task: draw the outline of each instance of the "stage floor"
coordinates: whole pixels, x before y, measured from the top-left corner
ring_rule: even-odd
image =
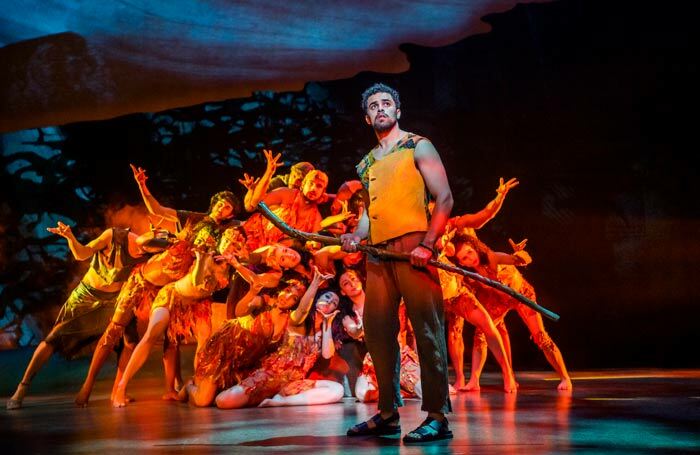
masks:
[[[673,453],[700,453],[700,370],[620,370],[573,372],[574,393],[557,392],[555,376],[549,372],[519,372],[520,391],[516,394],[501,393],[499,376],[495,373],[484,374],[481,392],[459,394],[452,397],[454,412],[448,417],[455,436],[453,440],[415,446],[404,446],[398,438],[346,438],[347,427],[374,414],[376,405],[359,404],[349,397],[340,403],[313,407],[257,408],[224,411],[213,408],[192,408],[185,404],[161,401],[160,368],[154,353],[145,370],[136,375],[129,392],[138,400],[124,409],[112,409],[108,400],[113,366],[108,367],[98,383],[89,407],[83,409],[73,406],[73,398],[87,367],[87,359],[70,362],[53,359],[37,377],[23,409],[11,411],[0,409],[0,437],[2,453],[73,453],[96,454],[119,453],[241,453],[262,454],[303,453],[374,454],[378,453],[505,454],[616,453],[622,454]],[[0,352],[4,397],[9,396],[7,383],[19,377],[31,351],[18,354]],[[403,433],[418,425],[423,417],[418,400],[408,400],[401,410]]]

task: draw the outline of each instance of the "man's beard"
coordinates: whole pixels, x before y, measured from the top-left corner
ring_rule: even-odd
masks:
[[[375,131],[380,132],[384,132],[389,130],[393,128],[397,121],[397,120],[388,116],[384,115],[384,116],[388,121],[384,123],[379,123],[376,118],[373,124],[373,127]]]
[[[316,203],[320,197],[320,195],[319,195],[314,199],[310,199],[305,192],[304,192],[300,190],[303,200],[307,203]]]

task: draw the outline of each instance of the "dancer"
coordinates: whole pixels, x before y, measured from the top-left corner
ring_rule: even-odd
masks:
[[[320,337],[320,354],[317,358],[316,362],[305,379],[293,381],[283,386],[281,390],[272,397],[264,399],[258,406],[263,407],[272,407],[327,404],[337,402],[342,399],[344,392],[343,386],[340,382],[341,378],[336,377],[338,371],[333,369],[336,352],[335,347],[338,340],[339,326],[334,323],[338,314],[339,297],[334,291],[324,291],[317,299],[306,322],[306,332],[314,332],[318,341]]]
[[[503,320],[510,310],[515,309],[529,330],[532,338],[547,360],[560,377],[559,390],[572,390],[572,383],[560,351],[546,331],[540,314],[504,293],[470,280],[475,295],[488,311],[502,335],[508,357],[510,358],[510,344]],[[512,255],[494,252],[474,237],[457,234],[453,240],[455,248],[455,256],[461,265],[468,267],[487,277],[498,280],[535,301],[536,297],[534,289],[522,276],[514,266],[528,264],[531,260],[525,250],[526,240],[517,244],[509,240],[514,251]],[[483,331],[477,330],[474,335],[474,341],[472,353],[472,367],[470,379],[466,386],[466,390],[479,390],[479,379],[486,357]]]
[[[215,249],[220,239],[221,233],[230,226],[237,226],[242,224],[233,218],[241,211],[241,202],[231,191],[221,191],[211,196],[209,208],[207,213],[178,210],[161,205],[150,192],[146,183],[148,177],[144,169],[130,164],[131,168],[146,207],[149,213],[173,224],[175,232],[185,229],[191,230],[191,243],[207,245],[210,249]],[[166,347],[164,361],[164,365],[166,373],[166,383],[171,382],[169,378],[179,376],[177,364],[179,358],[177,352],[168,347],[166,338]],[[227,318],[231,316],[227,307]]]
[[[341,314],[339,315],[342,326],[341,344],[338,350],[338,354],[348,365],[347,379],[351,394],[355,395],[356,382],[363,368],[363,363],[367,350],[364,340],[363,314],[364,316],[366,294],[363,288],[362,279],[359,273],[352,269],[346,269],[339,277],[338,281],[341,295]]]
[[[278,394],[291,395],[291,389],[299,393],[301,389],[296,388],[296,382],[304,379],[316,361],[320,351],[326,359],[333,355],[333,344],[330,324],[326,323],[318,338],[313,331],[314,317],[310,317],[311,329],[305,325],[313,306],[315,296],[322,282],[333,277],[329,275],[323,275],[314,267],[314,276],[297,307],[290,312],[285,338],[277,351],[265,357],[262,361],[261,366],[238,384],[218,394],[216,398],[216,406],[223,409],[231,409],[260,405],[266,398],[273,398]],[[323,404],[335,399],[337,388],[325,383],[311,384],[306,383],[306,387],[313,385],[302,397],[294,400],[296,404]],[[342,386],[338,384],[342,398]],[[285,387],[289,387],[286,392],[282,391]],[[270,406],[276,403],[265,402]],[[297,403],[300,399],[305,403]]]
[[[59,221],[56,227],[46,228],[49,232],[62,236],[68,241],[69,248],[75,259],[79,261],[91,260],[90,267],[63,305],[51,331],[36,349],[14,394],[6,403],[7,409],[19,409],[33,379],[53,353],[57,351],[69,359],[83,348],[96,341],[104,331],[109,321],[117,295],[133,267],[149,257],[137,241],[138,237],[126,229],[116,228],[107,229],[96,238],[84,245],[77,240],[69,226]]]
[[[305,176],[311,171],[312,171],[316,168],[311,163],[302,161],[291,165],[288,174],[278,175],[271,179],[268,190],[271,191],[278,188],[284,187],[292,189],[299,189]]]
[[[404,442],[409,443],[429,441],[453,437],[444,414],[451,410],[448,388],[447,352],[444,337],[444,312],[439,280],[435,268],[425,266],[435,254],[434,246],[448,219],[453,202],[444,167],[434,146],[426,138],[399,129],[398,121],[401,115],[399,95],[397,91],[383,84],[374,84],[363,93],[362,106],[367,124],[372,126],[379,142],[362,160],[357,167],[360,179],[369,192],[369,203],[353,233],[341,235],[345,251],[355,251],[358,243],[365,239],[388,250],[410,254],[410,263],[378,260],[372,257],[367,258],[367,304],[364,320],[366,344],[375,364],[379,391],[379,413],[368,420],[352,427],[346,432],[350,436],[400,433],[398,407],[402,405],[397,374],[400,351],[397,340],[399,328],[397,311],[400,299],[404,299],[416,335],[424,394],[422,408],[429,415],[417,428],[404,436]],[[427,194],[437,201],[432,217],[428,217]]]
[[[334,223],[341,221],[351,215],[347,211],[337,215],[323,218],[318,208],[318,204],[322,202],[328,182],[328,177],[324,172],[317,170],[310,171],[304,178],[300,189],[280,188],[267,193],[270,180],[279,164],[280,154],[273,156],[272,152],[264,150],[267,161],[266,171],[256,184],[249,176],[240,182],[248,188],[244,201],[246,210],[250,212],[256,210],[258,203],[262,201],[289,226],[305,232],[317,232]],[[252,250],[271,243],[279,242],[287,244],[288,240],[284,238],[284,234],[258,212],[252,215],[243,225],[247,236],[249,249]]]
[[[489,317],[484,317],[484,312],[480,305],[469,304],[477,300],[467,287],[462,284],[461,276],[439,269],[439,273],[445,302],[445,312],[447,327],[447,348],[455,374],[455,381],[454,388],[461,391],[465,390],[466,384],[464,373],[464,343],[463,336],[464,318],[459,314],[468,309],[475,310],[474,316],[486,323]],[[438,260],[450,263],[446,256],[451,256],[455,253],[446,254],[445,247],[453,248],[449,241],[457,230],[475,236],[475,230],[482,228],[487,222],[493,219],[500,210],[508,192],[519,184],[518,179],[512,178],[507,181],[500,177],[499,184],[496,190],[496,197],[478,212],[453,217],[448,221],[445,233],[436,244],[440,253]],[[489,334],[491,346],[498,351],[497,359],[505,357],[503,353],[505,346],[503,339],[499,342],[493,334],[489,326],[484,332]],[[510,373],[505,376],[510,378],[505,385],[505,391],[515,391],[516,384],[512,372],[512,365],[510,365]],[[456,307],[450,303],[461,294],[467,294],[460,302],[467,305],[459,312],[452,311]],[[503,370],[504,365],[501,361],[499,364]]]
[[[446,314],[454,315],[462,321],[466,320],[475,327],[480,333],[484,334],[484,339],[497,361],[502,371],[503,385],[505,393],[513,393],[517,391],[517,385],[511,363],[501,336],[488,312],[467,286],[463,284],[461,277],[457,278],[453,275],[440,269],[440,276],[445,298],[444,302]],[[455,390],[467,390],[464,385],[463,368],[461,362],[454,365],[457,386]],[[448,337],[461,337],[463,324],[456,323],[450,327],[452,331],[448,333]],[[450,263],[443,251],[439,257],[440,262]],[[464,352],[453,348],[450,352],[451,356],[456,350],[462,357]],[[462,346],[459,340],[453,340],[453,345]],[[447,250],[449,251],[453,245],[449,244]]]
[[[305,267],[301,264],[302,257],[298,251],[280,244],[273,243],[259,248],[251,252],[245,262],[246,267],[252,272],[259,275],[257,282],[259,287],[275,287],[285,271],[294,270]],[[243,316],[249,313],[248,302],[243,300],[251,285],[238,273],[232,279],[226,301],[226,310],[227,319]]]
[[[197,351],[199,351],[209,337],[211,328],[211,303],[208,298],[216,291],[228,285],[229,275],[229,266],[232,256],[242,247],[241,235],[237,227],[227,228],[222,235],[218,247],[219,256],[214,256],[213,252],[197,250],[195,262],[186,276],[161,288],[152,306],[148,327],[143,337],[136,347],[115,390],[112,402],[114,407],[122,407],[127,405],[126,387],[133,376],[142,366],[150,353],[152,346],[166,334],[170,343],[175,347],[178,343],[178,337],[194,334],[197,340]],[[177,399],[177,393],[174,389],[174,384],[167,384],[170,389],[165,392],[173,395],[173,399]]]
[[[306,290],[306,284],[296,277],[284,281],[282,289],[273,295],[265,304],[266,309],[255,316],[247,315],[227,320],[216,333],[212,335],[200,353],[194,376],[179,392],[179,399],[195,406],[210,406],[218,392],[228,389],[239,383],[242,378],[246,377],[268,351],[279,343],[286,330],[290,309],[297,305]],[[245,299],[249,301],[257,295],[262,286],[258,287],[256,281],[266,281],[268,277],[254,274],[236,262],[232,261],[235,269],[251,283],[251,289]]]
[[[138,342],[138,335],[130,334],[127,328],[133,326],[136,313],[145,311],[146,317],[139,318],[147,323],[151,305],[160,288],[183,277],[188,271],[194,259],[190,237],[191,231],[187,229],[180,232],[179,236],[170,243],[165,251],[150,257],[148,261],[135,267],[118,295],[113,316],[107,328],[100,339],[94,352],[88,373],[75,401],[77,406],[86,406],[98,374],[113,348],[124,337],[124,353],[120,356],[118,368],[110,400],[114,400],[114,391],[121,378],[131,353]],[[175,372],[167,372],[165,376],[173,376]],[[169,363],[166,368],[173,368]]]

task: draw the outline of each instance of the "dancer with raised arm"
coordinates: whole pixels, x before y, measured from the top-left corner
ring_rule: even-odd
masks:
[[[483,304],[501,333],[509,358],[511,353],[509,338],[503,321],[508,311],[515,309],[528,328],[532,338],[547,360],[560,377],[559,390],[572,390],[572,384],[561,352],[546,331],[540,314],[505,294],[466,278],[473,290],[475,296]],[[457,234],[452,241],[455,249],[455,256],[460,265],[471,268],[482,275],[498,280],[535,301],[535,291],[514,266],[525,265],[532,260],[525,250],[526,241],[516,243],[510,240],[514,253],[510,254],[495,252],[474,237],[463,234]],[[472,354],[472,366],[470,379],[466,386],[466,390],[479,390],[479,379],[486,357],[484,335],[482,331],[475,330]]]
[[[138,237],[126,229],[114,228],[105,230],[96,238],[84,245],[77,240],[69,226],[59,221],[57,227],[46,228],[50,232],[64,237],[74,258],[79,261],[91,260],[90,267],[62,307],[51,331],[36,349],[14,394],[6,403],[7,409],[18,409],[22,407],[23,400],[34,377],[54,352],[58,352],[69,358],[77,353],[84,347],[96,341],[103,333],[108,324],[114,308],[115,299],[134,266],[148,259],[145,251],[137,242]]]
[[[238,384],[218,394],[216,398],[216,406],[223,409],[231,409],[261,405],[266,399],[272,398],[281,393],[280,397],[297,394],[304,390],[323,388],[305,395],[305,402],[292,404],[321,404],[336,401],[342,396],[342,387],[339,383],[340,397],[335,399],[337,388],[327,387],[326,383],[316,384],[305,383],[305,387],[297,387],[314,365],[319,355],[329,358],[334,354],[330,324],[325,325],[326,330],[317,335],[314,329],[315,315],[310,315],[314,302],[314,297],[322,283],[333,276],[323,275],[315,268],[313,279],[297,306],[290,311],[285,336],[278,350],[266,356],[262,361],[261,366]],[[280,403],[266,402],[267,407]],[[311,327],[306,326],[308,317],[308,322]]]

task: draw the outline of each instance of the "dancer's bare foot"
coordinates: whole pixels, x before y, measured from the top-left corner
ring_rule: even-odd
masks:
[[[465,377],[463,376],[459,377],[459,376],[455,378],[454,388],[457,390],[464,390],[465,384]]]
[[[572,384],[571,379],[567,377],[560,382],[557,388],[557,389],[562,391],[567,390],[572,390],[573,388]]]
[[[129,401],[126,395],[125,388],[123,387],[118,387],[114,392],[112,399],[112,406],[118,408],[127,406],[128,401]]]
[[[172,391],[168,391],[162,395],[161,399],[165,401],[179,401],[178,394],[178,392],[174,390],[170,390]]]
[[[470,381],[462,387],[457,390],[462,391],[468,391],[466,392],[480,391],[480,385],[478,380],[469,379],[471,380]]]
[[[190,379],[180,388],[177,395],[177,399],[182,402],[186,402],[188,400],[190,391],[189,392],[190,387],[193,387],[193,380]]]
[[[6,410],[11,410],[20,409],[22,406],[23,400],[28,390],[29,384],[21,382],[18,386],[13,396],[7,401],[6,406]]]
[[[507,393],[513,393],[517,392],[518,386],[518,385],[513,375],[508,376],[510,377],[504,378],[504,391]]]
[[[91,390],[87,389],[85,385],[83,385],[77,395],[75,399],[75,402],[76,406],[81,407],[87,407],[91,391]]]
[[[134,397],[128,394],[125,394],[125,398],[127,403],[135,402],[136,400]],[[116,395],[116,389],[117,391],[116,387],[115,390],[114,388],[110,397],[110,401],[114,401],[114,399]]]
[[[279,395],[275,395],[275,396],[271,398],[265,399],[257,406],[259,407],[276,407],[281,406],[281,401],[282,397]]]

